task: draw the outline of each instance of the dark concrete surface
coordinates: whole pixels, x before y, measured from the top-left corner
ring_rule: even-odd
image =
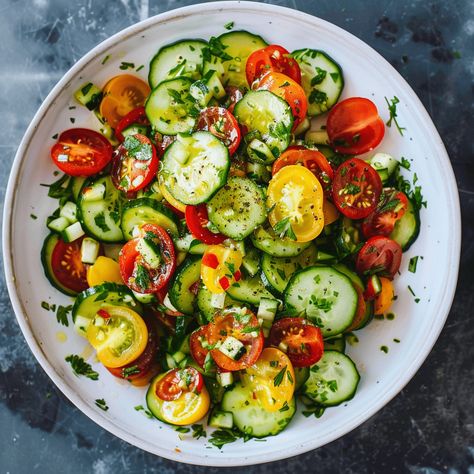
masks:
[[[458,182],[463,215],[463,246],[458,288],[450,316],[436,346],[416,376],[398,396],[374,417],[346,436],[322,448],[288,460],[265,465],[233,470],[244,473],[322,473],[407,472],[421,474],[444,472],[455,473],[474,473],[474,328],[473,317],[474,299],[474,139],[474,2],[470,0],[431,1],[423,0],[277,0],[270,3],[287,6],[319,16],[344,28],[367,42],[392,63],[416,91],[433,119],[447,147]],[[53,385],[37,363],[24,341],[11,308],[2,273],[0,283],[0,473],[198,473],[219,471],[174,463],[136,449],[101,429],[69,403]],[[74,62],[99,42],[132,23],[167,10],[198,2],[182,0],[0,0],[0,107],[2,122],[0,129],[0,200],[3,200],[11,162],[23,134],[38,107],[55,83]]]

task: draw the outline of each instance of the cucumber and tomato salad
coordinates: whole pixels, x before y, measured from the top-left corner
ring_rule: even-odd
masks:
[[[115,376],[139,386],[149,385],[145,400],[156,419],[175,425],[194,424],[209,413],[208,424],[213,427],[233,428],[256,438],[278,434],[292,420],[300,394],[317,407],[335,406],[354,397],[360,377],[354,362],[345,353],[345,335],[366,326],[376,313],[388,312],[393,298],[393,280],[399,270],[402,254],[416,239],[419,229],[419,209],[397,185],[398,162],[387,153],[377,153],[369,162],[356,157],[375,149],[382,141],[386,129],[373,102],[360,96],[339,101],[344,84],[343,70],[326,52],[308,48],[290,52],[281,45],[269,45],[259,35],[237,30],[206,40],[184,40],[162,47],[151,60],[147,82],[127,73],[111,78],[102,89],[88,82],[74,96],[100,119],[102,132],[80,128],[63,131],[50,151],[52,159],[65,176],[51,186],[50,196],[59,198],[59,208],[46,220],[50,233],[44,243],[41,257],[46,275],[57,290],[76,298],[72,313],[75,328],[96,349],[98,360]],[[327,112],[324,145],[315,145],[303,136],[310,126],[310,118]]]

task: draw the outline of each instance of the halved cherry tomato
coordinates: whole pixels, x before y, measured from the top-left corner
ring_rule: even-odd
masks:
[[[319,181],[312,172],[303,166],[295,165],[290,165],[284,167],[273,176],[268,186],[267,193],[267,207],[272,210],[268,216],[270,223],[277,234],[301,242],[311,241],[320,234],[324,226],[323,203],[323,190]]]
[[[65,287],[74,292],[81,292],[89,287],[87,280],[87,266],[81,261],[81,247],[84,236],[72,242],[68,243],[59,238],[53,250],[51,258],[51,265],[53,273],[57,280]]]
[[[207,208],[205,204],[201,204],[196,206],[188,205],[185,211],[186,223],[193,237],[209,245],[221,244],[227,237],[219,233],[213,233],[206,227],[209,222]]]
[[[385,131],[385,124],[378,114],[377,108],[373,102],[366,98],[354,97],[342,101],[336,104],[329,113],[327,121],[327,131],[331,145],[338,152],[353,155],[359,155],[372,150],[382,141]]]
[[[158,350],[158,338],[155,330],[151,323],[146,320],[145,321],[148,331],[148,340],[145,348],[138,358],[127,364],[121,367],[106,367],[113,376],[131,381],[141,378],[149,372],[152,365],[156,363],[156,357]]]
[[[240,279],[240,267],[242,263],[242,254],[239,250],[235,250],[221,245],[211,245],[206,248],[202,258],[201,269],[201,277],[207,289],[213,293],[222,293],[228,289],[232,284]]]
[[[125,137],[122,135],[122,131],[128,127],[134,124],[144,125],[148,126],[150,123],[146,115],[145,108],[143,107],[138,107],[130,112],[120,120],[115,129],[115,135],[117,139],[122,143]]]
[[[284,167],[290,165],[294,165],[301,164],[310,170],[318,179],[326,194],[330,194],[331,190],[331,184],[334,177],[334,172],[326,157],[320,152],[316,150],[312,150],[301,146],[289,146],[272,165],[272,175],[274,175]]]
[[[116,128],[119,122],[129,113],[133,110],[144,105],[146,99],[151,92],[147,83],[135,76],[128,74],[123,74],[114,77],[107,82],[103,89],[103,97],[99,109],[102,116],[112,128]]]
[[[133,386],[140,387],[148,386],[151,380],[155,377],[161,372],[161,368],[159,362],[154,362],[147,371],[138,377],[129,381]]]
[[[122,278],[125,284],[134,291],[141,293],[154,293],[167,284],[176,267],[176,260],[174,246],[172,241],[166,230],[159,226],[154,224],[146,224],[141,227],[139,236],[127,242],[122,249],[119,256],[119,262]],[[160,260],[156,265],[146,260],[139,249],[145,239],[145,244],[154,248],[159,255]]]
[[[248,83],[251,86],[253,82],[264,74],[270,71],[277,72],[284,74],[300,85],[301,83],[301,71],[297,61],[294,60],[286,49],[278,45],[270,45],[254,52],[248,57],[246,65],[246,75]]]
[[[342,163],[337,170],[333,182],[333,200],[339,211],[344,215],[352,219],[361,219],[367,217],[370,213],[374,211],[378,203],[382,188],[382,183],[378,174],[372,166],[359,158],[352,158]]]
[[[92,130],[81,128],[73,128],[65,131],[61,133],[56,144],[51,148],[51,157],[60,170],[69,175],[74,176],[89,176],[98,173],[111,161],[113,149],[109,141],[102,135]]]
[[[187,206],[174,198],[163,183],[160,182],[159,185],[160,192],[161,192],[165,200],[174,208],[182,212],[184,214]]]
[[[327,199],[324,199],[323,205],[324,225],[327,226],[331,224],[336,221],[339,217],[339,213],[335,205]]]
[[[381,289],[382,288],[379,287],[380,283],[379,281],[376,287],[376,280],[374,279],[379,279],[379,277],[375,275],[371,275],[368,279],[363,295],[365,300],[370,301],[374,300],[379,293],[380,293]]]
[[[169,400],[164,400],[158,395],[168,396],[162,392],[164,391],[168,392],[171,397],[174,391],[169,385],[174,380],[182,377],[175,377],[174,371],[178,369],[173,370],[157,376],[151,383],[149,393],[154,395],[153,399],[148,401],[153,404],[153,412],[158,414],[159,418],[168,423],[175,425],[188,425],[196,422],[203,418],[209,410],[210,404],[210,399],[209,394],[205,386],[201,384],[201,389],[199,393],[195,391],[190,391],[186,389],[186,380],[195,375],[202,381],[202,376],[196,371],[198,375],[191,371],[187,371],[188,377],[183,372],[182,390],[181,394],[177,399]],[[189,368],[180,370],[188,370]]]
[[[208,131],[222,141],[229,150],[229,154],[232,155],[237,149],[241,140],[241,133],[236,119],[228,110],[222,107],[207,107],[206,109],[202,110],[198,118],[196,126],[196,130]]]
[[[289,105],[292,111],[294,117],[294,121],[292,130],[294,131],[298,126],[306,117],[308,105],[306,95],[302,87],[296,82],[284,74],[276,72],[268,72],[260,78],[256,85],[255,89],[260,90],[267,90],[284,99]]]
[[[225,101],[224,105],[230,113],[233,113],[234,108],[236,103],[242,99],[244,94],[242,90],[239,88],[235,86],[226,86],[225,90],[227,97],[226,101]]]
[[[377,235],[389,236],[393,230],[396,223],[404,214],[408,206],[408,198],[404,193],[395,189],[384,189],[381,195],[379,204],[375,210],[367,217],[363,220],[361,228],[363,233],[366,238]]]
[[[102,256],[98,256],[95,262],[87,270],[87,281],[90,287],[95,286],[108,282],[123,284],[123,281],[121,276],[119,264],[114,260],[108,257]]]
[[[207,355],[209,350],[204,348],[202,344],[203,339],[207,341],[208,333],[208,325],[202,326],[196,330],[191,334],[189,343],[190,347],[191,354],[193,358],[200,367],[203,367]]]
[[[395,294],[393,284],[391,280],[387,278],[381,277],[380,280],[382,288],[379,294],[376,296],[374,304],[374,310],[375,314],[386,314],[392,306]]]
[[[355,315],[351,324],[344,332],[348,333],[359,328],[363,321],[365,317],[367,308],[367,304],[362,291],[357,285],[354,285],[355,290],[356,290],[358,295],[358,299],[356,311]]]
[[[145,350],[148,340],[148,330],[146,324],[139,314],[127,307],[123,306],[106,306],[101,309],[106,312],[109,317],[105,318],[98,313],[87,328],[86,335],[89,342],[96,350],[99,361],[105,366],[111,368],[115,368],[124,366],[137,359]]]
[[[155,139],[157,154],[160,159],[164,154],[169,145],[170,145],[176,140],[176,136],[163,135],[159,133],[155,133]]]
[[[287,346],[286,354],[289,358],[294,367],[305,367],[315,364],[322,357],[324,349],[324,344],[321,330],[300,317],[283,318],[275,322],[271,328],[269,338],[269,344],[278,347],[282,343]]]
[[[204,382],[203,377],[199,371],[193,367],[187,367],[182,369],[172,369],[162,378],[156,386],[155,391],[156,395],[162,400],[167,401],[177,400],[185,392],[189,392],[200,393],[203,387]]]
[[[285,404],[289,403],[293,396],[295,387],[295,378],[293,366],[291,361],[287,355],[278,349],[271,347],[264,349],[256,362],[241,375],[244,385],[250,385],[253,389],[253,396],[260,401],[265,410],[272,412],[282,409]]]
[[[147,186],[155,177],[158,170],[158,160],[154,146],[146,136],[140,134],[136,134],[126,138],[122,144],[115,150],[112,162],[111,176],[115,187],[127,193],[131,192],[135,192]]]
[[[402,250],[399,244],[390,238],[383,236],[374,236],[369,239],[359,251],[356,261],[356,268],[358,272],[363,275],[378,274],[392,279],[398,271],[400,266],[402,255]]]
[[[257,319],[255,315],[249,310],[245,308],[235,308],[225,310],[214,316],[214,320],[208,326],[208,340],[211,345],[219,342],[223,342],[227,337],[231,336],[237,339],[245,346],[246,352],[240,359],[234,360],[224,354],[217,348],[211,350],[211,355],[218,366],[222,369],[230,371],[242,370],[251,366],[256,362],[262,351],[264,343],[264,337]],[[249,328],[255,329],[251,332]]]

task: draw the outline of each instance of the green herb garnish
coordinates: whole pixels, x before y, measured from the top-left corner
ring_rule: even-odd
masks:
[[[277,387],[282,383],[284,375],[285,375],[287,368],[286,364],[278,373],[274,378],[274,386]]]
[[[397,96],[395,96],[389,101],[386,96],[385,98],[388,108],[390,114],[390,118],[389,119],[386,123],[386,125],[390,127],[392,123],[392,121],[394,122],[401,136],[403,136],[403,131],[407,129],[405,128],[400,126],[397,120],[397,106],[400,102]]]
[[[65,326],[69,326],[68,318],[68,314],[72,311],[72,305],[65,307],[61,305],[59,305],[57,309],[56,316],[57,322]]]
[[[95,402],[96,406],[103,410],[103,411],[107,411],[109,408],[106,403],[106,402],[103,398],[101,399],[96,399]]]
[[[99,374],[93,370],[90,364],[86,362],[83,358],[77,355],[68,355],[65,359],[71,366],[73,372],[77,377],[82,375],[90,379],[95,381],[99,379]]]

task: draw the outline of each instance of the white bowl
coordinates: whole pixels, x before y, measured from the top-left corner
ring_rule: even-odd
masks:
[[[99,425],[135,446],[169,459],[193,464],[223,466],[256,464],[293,456],[321,446],[345,434],[365,421],[394,397],[413,376],[427,356],[442,329],[453,298],[458,271],[460,244],[460,215],[457,190],[451,166],[441,139],[422,104],[405,81],[380,55],[354,36],[325,21],[290,9],[258,3],[242,2],[218,2],[191,6],[162,14],[128,28],[97,46],[74,65],[46,98],[25,134],[13,164],[5,201],[3,248],[8,289],[19,324],[32,351],[51,379],[76,406]],[[56,323],[54,314],[41,308],[41,300],[70,305],[70,299],[53,289],[44,276],[40,261],[40,249],[46,233],[45,220],[56,204],[38,184],[52,182],[54,167],[49,156],[54,134],[72,126],[69,117],[76,117],[75,126],[96,127],[93,116],[84,109],[69,110],[73,92],[88,79],[102,86],[109,77],[121,72],[118,65],[124,61],[147,65],[151,57],[160,46],[182,38],[206,38],[225,32],[223,25],[233,20],[236,29],[245,29],[261,35],[269,42],[281,44],[289,50],[305,47],[324,49],[342,65],[346,80],[343,97],[366,96],[376,103],[383,118],[389,119],[384,97],[401,99],[398,109],[399,123],[407,129],[404,137],[394,127],[388,128],[380,150],[411,159],[429,207],[422,210],[421,235],[403,258],[401,274],[395,281],[398,298],[394,306],[395,321],[376,321],[358,334],[360,343],[348,350],[361,372],[362,377],[358,392],[352,401],[327,411],[321,419],[305,418],[299,413],[284,432],[263,442],[238,442],[224,446],[223,452],[207,446],[206,439],[195,440],[187,434],[182,441],[171,427],[146,418],[133,407],[145,403],[144,392],[114,378],[93,361],[94,368],[100,373],[99,381],[75,377],[64,359],[67,354],[82,354],[87,344],[71,327],[65,328]],[[409,257],[422,254],[416,274],[407,272]],[[104,397],[110,409],[103,413],[93,402]],[[67,333],[67,343],[58,342],[58,330]],[[409,284],[420,300],[417,304],[407,288]],[[390,347],[387,354],[379,350],[382,345]],[[112,55],[103,66],[102,61],[106,55]],[[146,79],[147,67],[139,73]],[[38,220],[31,219],[30,214],[38,215]]]

